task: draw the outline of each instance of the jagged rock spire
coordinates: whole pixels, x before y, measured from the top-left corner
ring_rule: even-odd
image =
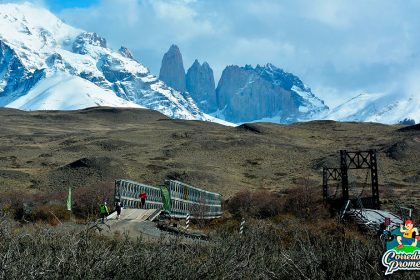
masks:
[[[216,103],[215,86],[213,71],[207,62],[205,62],[201,65],[196,59],[188,70],[186,76],[186,85],[187,89],[191,96],[196,102],[199,108],[205,112],[210,113],[216,111],[217,109]]]
[[[184,69],[182,56],[178,46],[172,45],[166,53],[164,54],[160,71],[159,79],[166,83],[169,86],[181,92],[186,91],[185,74],[185,69]]]

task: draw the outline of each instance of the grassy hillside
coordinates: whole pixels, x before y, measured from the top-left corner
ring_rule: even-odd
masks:
[[[334,167],[339,165],[339,150],[378,149],[379,179],[382,191],[389,195],[397,194],[415,199],[420,197],[420,152],[420,130],[416,127],[400,130],[403,126],[393,126],[370,123],[341,123],[330,121],[319,121],[286,125],[264,123],[248,124],[237,127],[226,127],[218,124],[194,121],[172,120],[154,111],[139,109],[94,108],[77,111],[53,111],[25,112],[9,109],[0,109],[0,189],[5,190],[19,188],[35,192],[39,190],[63,190],[70,186],[77,188],[102,182],[112,182],[115,178],[122,177],[149,184],[160,184],[166,178],[175,178],[229,196],[241,190],[272,190],[279,191],[299,185],[304,180],[315,186],[322,185],[322,166]],[[366,171],[352,172],[350,179],[365,183]]]

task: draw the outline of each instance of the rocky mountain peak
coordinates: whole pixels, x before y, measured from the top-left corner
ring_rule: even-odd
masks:
[[[94,46],[98,46],[103,48],[107,48],[107,44],[106,39],[93,32],[83,32],[83,33],[76,37],[76,38],[73,44],[72,49],[74,53],[82,54],[86,54],[88,53],[87,48],[89,45]]]
[[[202,113],[192,99],[168,86],[150,73],[148,69],[138,61],[130,58],[131,54],[126,48],[122,48],[118,51],[108,48],[106,40],[97,34],[74,28],[61,21],[55,16],[43,8],[26,4],[0,4],[0,107],[7,107],[25,110],[71,110],[95,106],[130,107],[144,107],[159,111],[172,118],[186,119],[215,120]],[[176,49],[172,46],[171,50],[172,54]]]
[[[203,61],[202,68],[207,69],[208,69],[212,70],[209,64],[205,61],[204,63]]]
[[[243,67],[233,65],[225,68],[216,90],[218,109],[221,115],[217,116],[233,122],[245,122],[265,119],[276,122],[287,123],[296,121],[311,117],[315,113],[328,109],[322,101],[312,94],[311,90],[305,86],[301,80],[295,75],[286,72],[270,63],[263,66],[257,65],[254,69],[250,64]]]
[[[124,57],[129,58],[134,60],[134,57],[129,49],[123,46],[121,46],[119,50],[119,53],[124,56]]]
[[[159,78],[161,80],[171,87],[178,91],[182,92],[186,91],[185,74],[185,69],[184,69],[182,56],[178,46],[172,44],[169,49],[164,55],[162,61]]]
[[[174,44],[172,44],[169,49],[167,53],[181,54],[180,50],[178,46]]]
[[[306,90],[306,87],[300,79],[300,78],[277,67],[270,63],[268,63],[264,66],[257,65],[254,70],[263,78],[274,83],[274,84],[278,85],[289,90],[294,86],[295,86],[302,90]]]
[[[201,66],[198,60],[196,58],[193,63],[189,69],[196,68],[202,67]]]
[[[215,84],[213,71],[207,62],[205,62],[201,65],[196,58],[192,66],[188,70],[186,76],[186,87],[191,96],[196,102],[200,109],[207,113],[213,112],[217,110],[216,101],[215,88]]]

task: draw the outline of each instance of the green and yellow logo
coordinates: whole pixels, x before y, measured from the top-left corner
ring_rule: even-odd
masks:
[[[391,238],[386,241],[387,250],[382,258],[382,263],[386,268],[385,275],[391,274],[399,270],[420,270],[420,250],[419,243],[420,237],[418,229],[414,227],[414,223],[410,220],[406,220],[404,225],[400,225],[400,228],[388,233]]]

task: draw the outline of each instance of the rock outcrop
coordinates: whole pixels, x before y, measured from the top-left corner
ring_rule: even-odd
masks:
[[[182,56],[178,46],[172,45],[169,49],[164,55],[162,61],[159,78],[161,80],[167,85],[172,88],[180,92],[186,91],[185,74],[185,69],[184,69]]]
[[[72,47],[72,52],[84,55],[89,53],[88,46],[94,46],[103,48],[107,48],[107,44],[106,39],[100,36],[96,33],[88,32],[83,32],[83,33],[76,37]]]
[[[205,62],[201,65],[196,59],[188,70],[186,76],[186,87],[191,96],[197,104],[200,109],[206,113],[211,113],[217,110],[216,98],[215,91],[215,84],[213,71],[207,62]]]
[[[129,49],[123,46],[121,46],[119,50],[119,53],[125,57],[131,59],[135,60],[134,57]]]
[[[265,119],[269,121],[284,123],[288,123],[307,118],[320,111],[328,109],[322,101],[312,94],[311,90],[304,85],[300,79],[292,74],[287,73],[271,64],[254,68],[248,65],[244,67],[234,66],[230,66],[226,67],[219,82],[216,92],[218,111],[218,116],[228,121],[239,123]]]
[[[23,95],[24,95],[30,90],[31,86],[41,80],[45,75],[44,69],[38,69],[32,70],[25,66],[19,58],[14,50],[1,40],[0,41],[0,106]]]

